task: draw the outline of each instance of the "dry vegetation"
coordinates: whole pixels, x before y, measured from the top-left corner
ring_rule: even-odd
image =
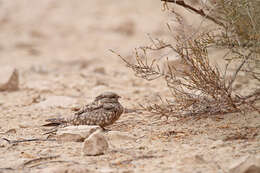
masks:
[[[259,104],[256,103],[260,100],[260,92],[259,87],[246,96],[236,92],[233,86],[239,72],[244,72],[251,78],[260,82],[260,18],[260,1],[236,0],[209,1],[201,4],[202,9],[197,9],[193,7],[181,0],[162,0],[164,4],[164,8],[174,15],[175,20],[182,24],[182,16],[169,6],[174,5],[180,6],[201,16],[203,20],[207,20],[212,22],[216,25],[215,29],[196,31],[189,36],[177,35],[172,34],[175,41],[168,43],[159,39],[151,39],[152,45],[136,49],[136,64],[131,63],[130,61],[120,55],[118,55],[126,64],[130,68],[135,72],[136,76],[149,80],[156,80],[159,78],[163,78],[171,92],[173,99],[169,100],[162,98],[160,104],[156,103],[148,105],[143,105],[143,108],[151,112],[166,116],[183,117],[193,115],[208,115],[223,114],[235,112],[243,113],[250,110],[260,112]],[[165,49],[175,52],[182,63],[190,70],[180,70],[168,64],[167,71],[161,69],[158,64],[158,58],[153,57],[151,52],[158,52]],[[226,68],[221,71],[219,67],[210,63],[210,57],[208,51],[211,48],[219,48],[227,52],[224,57],[218,57],[225,60],[225,64],[220,64]],[[236,68],[230,76],[226,74],[232,64],[236,64]],[[173,33],[173,26],[168,25],[170,32]],[[168,62],[167,55],[164,60]]]

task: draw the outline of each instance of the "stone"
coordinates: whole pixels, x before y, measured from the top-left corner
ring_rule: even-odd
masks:
[[[0,139],[0,148],[2,148],[6,147],[10,145],[11,144],[7,143],[9,142],[3,139]]]
[[[217,140],[213,142],[210,146],[211,149],[216,149],[214,148],[222,147],[224,145],[224,141],[220,140]]]
[[[184,163],[188,165],[201,164],[205,164],[207,163],[205,159],[204,160],[203,155],[200,155],[196,154],[194,155],[188,156],[181,159],[182,163]]]
[[[79,126],[70,126],[63,128],[58,129],[57,133],[57,139],[58,141],[67,142],[82,142],[87,138],[93,133],[98,130],[103,130],[98,126],[93,126],[81,125]]]
[[[15,91],[19,89],[19,77],[18,70],[15,68],[7,66],[8,67],[1,67],[0,74],[0,91]]]
[[[240,159],[234,163],[231,167],[230,171],[228,172],[233,173],[260,173],[260,158],[256,158],[255,156],[251,156],[244,158]]]
[[[105,68],[103,67],[97,67],[95,68],[94,68],[93,72],[104,75],[106,74]]]
[[[53,108],[57,107],[62,108],[66,108],[75,104],[76,104],[76,99],[70,97],[64,96],[50,96],[48,97],[43,101],[33,106],[35,106],[35,107],[44,109],[49,108]]]
[[[102,85],[107,86],[107,83],[102,79],[97,79],[95,85],[96,86]]]
[[[128,141],[133,141],[137,138],[135,138],[127,133],[125,132],[113,131],[109,131],[105,136],[111,146],[123,148],[121,147],[126,145],[123,145],[130,142]]]
[[[108,148],[108,143],[106,139],[102,133],[101,131],[98,131],[92,134],[86,139],[85,140],[82,149],[83,155],[90,156],[95,156],[99,155],[104,154],[104,153]]]
[[[13,128],[8,130],[4,133],[7,134],[15,134],[17,132],[15,128]]]
[[[32,124],[31,122],[21,122],[21,124],[20,122],[18,126],[21,128],[28,128],[33,125]]]

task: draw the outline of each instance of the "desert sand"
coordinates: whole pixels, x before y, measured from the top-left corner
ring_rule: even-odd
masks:
[[[168,31],[165,23],[169,20],[168,15],[162,11],[161,2],[145,0],[117,1],[97,0],[93,1],[67,0],[60,1],[42,0],[32,1],[24,0],[0,1],[0,63],[1,67],[9,66],[17,69],[19,73],[19,90],[10,92],[6,91],[0,92],[0,138],[16,140],[39,138],[46,138],[45,128],[40,125],[45,124],[45,119],[56,117],[65,117],[71,115],[74,107],[81,106],[93,100],[95,96],[105,91],[113,91],[122,96],[120,100],[121,104],[130,109],[139,109],[139,103],[158,102],[158,94],[164,97],[169,97],[170,93],[162,80],[150,82],[135,77],[132,71],[126,67],[122,60],[108,50],[111,49],[130,59],[134,59],[133,52],[135,47],[149,44],[147,33],[155,37],[167,38]],[[8,144],[5,140],[0,139],[0,172],[101,172],[105,173],[120,172],[124,173],[139,172],[173,172],[188,173],[192,172],[223,173],[228,172],[234,164],[250,156],[260,157],[260,117],[257,113],[231,114],[179,120],[171,117],[167,122],[165,118],[145,112],[124,113],[114,125],[108,127],[109,130],[116,131],[134,137],[131,139],[110,141],[109,149],[105,154],[97,156],[83,156],[81,152],[82,142],[33,141],[14,144]],[[28,161],[46,157],[53,157],[53,159],[23,166]]]

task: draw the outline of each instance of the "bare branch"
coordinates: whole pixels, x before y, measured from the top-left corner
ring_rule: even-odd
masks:
[[[232,87],[233,82],[234,82],[239,71],[241,71],[241,69],[246,62],[251,56],[252,52],[250,52],[249,55],[247,55],[237,69],[233,75],[228,87],[228,89],[229,91]]]
[[[208,18],[206,19],[210,20],[215,23],[223,27],[226,26],[223,23],[208,15],[204,13],[205,12],[201,9],[199,10],[187,4],[182,0],[162,0],[160,1],[174,3],[185,8],[190,10],[202,16],[203,17]]]

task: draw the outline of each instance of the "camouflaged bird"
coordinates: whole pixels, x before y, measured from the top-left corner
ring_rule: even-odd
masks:
[[[117,93],[109,92],[104,92],[96,97],[94,101],[89,104],[86,105],[79,110],[79,111],[75,112],[73,116],[67,119],[61,118],[59,118],[49,119],[45,121],[49,122],[51,122],[42,126],[61,126],[63,127],[73,125],[97,125],[104,129],[104,127],[105,127],[112,124],[117,120],[118,120],[124,110],[123,106],[119,103],[118,99],[121,97],[116,94]]]

